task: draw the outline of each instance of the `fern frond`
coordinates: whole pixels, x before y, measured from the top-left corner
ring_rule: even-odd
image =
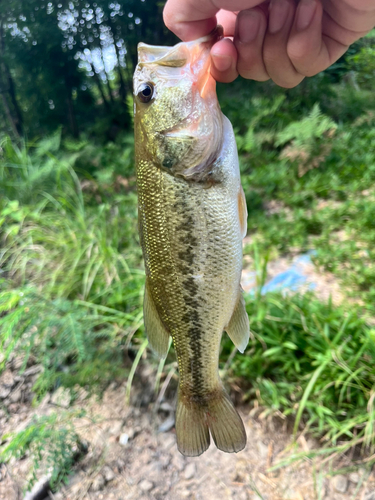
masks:
[[[277,133],[275,145],[280,146],[284,145],[292,140],[296,146],[310,146],[316,138],[321,138],[325,132],[336,130],[337,124],[330,118],[322,114],[320,109],[319,104],[315,104],[308,116],[299,121],[292,122],[281,131]]]

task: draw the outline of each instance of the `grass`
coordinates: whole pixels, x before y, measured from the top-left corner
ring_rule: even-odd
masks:
[[[248,389],[245,396],[249,400],[257,399],[261,407],[265,410],[264,415],[293,416],[295,437],[302,430],[318,437],[328,446],[335,446],[344,439],[348,448],[359,439],[372,454],[375,444],[374,426],[375,410],[372,405],[375,382],[375,330],[368,326],[364,317],[359,314],[359,308],[334,307],[331,303],[323,304],[310,294],[289,296],[267,294],[256,301],[249,299],[247,305],[251,325],[252,337],[248,350],[234,357],[229,372],[229,377],[234,377]],[[224,353],[228,356],[232,346],[227,340]]]
[[[248,228],[250,234],[262,253],[267,252],[274,257],[294,249],[305,251],[312,248],[316,250],[315,262],[321,269],[334,273],[346,287],[347,293],[360,302],[370,311],[374,312],[375,284],[374,256],[375,236],[375,111],[369,111],[349,125],[344,124],[334,127],[328,118],[318,113],[311,112],[309,122],[304,118],[268,135],[264,144],[264,131],[253,131],[249,151],[246,146],[247,134],[239,137],[242,176],[249,210]],[[315,128],[320,121],[328,133],[318,139],[315,135]],[[289,136],[287,144],[280,144],[281,139]]]
[[[35,405],[48,392],[60,387],[69,387],[74,402],[76,388],[83,386],[90,392],[100,393],[114,379],[128,379],[130,387],[136,364],[131,361],[142,353],[142,308],[144,276],[139,246],[137,242],[136,197],[131,182],[112,170],[76,174],[86,164],[88,151],[94,154],[95,148],[84,143],[62,145],[58,134],[33,144],[14,145],[9,139],[3,139],[0,160],[0,248],[0,371],[11,357],[17,355],[23,358],[21,374],[30,362],[41,365],[42,369],[33,387]],[[52,466],[51,486],[57,487],[70,471],[75,458],[67,453],[66,442],[77,443],[72,424],[73,414],[69,411],[61,415],[55,414],[35,420],[23,431],[17,434],[3,437],[0,455],[2,462],[29,453],[33,458],[31,482],[42,465]],[[126,150],[117,155],[126,172],[132,159]],[[108,162],[115,154],[111,147]]]
[[[348,300],[339,306],[321,302],[312,295],[257,294],[246,299],[253,334],[246,353],[233,355],[233,347],[229,340],[224,341],[220,364],[229,383],[233,380],[242,384],[247,402],[257,400],[265,415],[278,415],[293,421],[295,435],[307,432],[319,438],[324,446],[322,454],[344,453],[354,446],[361,447],[362,456],[371,460],[374,449],[375,330],[371,326],[374,313],[375,174],[375,115],[357,95],[357,109],[346,93],[339,90],[335,100],[346,113],[342,122],[323,98],[320,108],[312,102],[309,109],[293,108],[285,97],[253,99],[240,107],[233,98],[227,106],[236,123],[242,175],[249,211],[249,233],[255,243],[251,250],[259,277],[259,289],[265,278],[267,260],[290,251],[316,249],[316,265],[335,274],[342,282]],[[156,388],[164,387],[165,367],[147,354],[147,341],[143,338],[142,309],[144,275],[137,233],[132,141],[128,136],[116,143],[102,147],[84,139],[80,142],[62,141],[60,131],[53,136],[30,144],[15,145],[8,139],[2,139],[0,153],[0,289],[1,369],[13,354],[24,357],[23,370],[30,359],[44,367],[33,388],[38,402],[46,392],[61,386],[74,389],[78,384],[98,393],[113,378],[126,379],[128,396],[140,360],[154,363],[157,371]],[[0,451],[4,460],[32,443],[15,436]],[[35,430],[39,444],[48,438]]]
[[[91,199],[86,200],[82,185],[71,165],[71,156],[58,158],[49,153],[41,155],[40,144],[30,153],[14,148],[8,142],[2,174],[9,182],[2,187],[15,198],[16,192],[7,186],[23,182],[25,176],[29,176],[29,189],[17,191],[17,199],[2,198],[0,206],[0,225],[2,244],[0,255],[0,267],[3,277],[0,282],[0,327],[4,333],[0,342],[3,352],[3,367],[14,350],[22,352],[24,357],[24,369],[30,356],[43,365],[43,371],[34,388],[39,397],[58,384],[72,386],[78,384],[95,386],[121,373],[126,376],[128,372],[124,367],[124,354],[129,346],[129,339],[142,323],[142,291],[143,275],[140,250],[136,242],[136,198],[133,192],[111,193],[111,203],[107,202],[105,189],[101,188],[99,204],[93,204]],[[47,163],[54,162],[55,166],[45,178],[44,167],[33,167],[38,161]],[[42,171],[43,183],[38,177]]]

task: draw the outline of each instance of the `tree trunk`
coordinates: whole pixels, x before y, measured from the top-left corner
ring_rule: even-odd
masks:
[[[8,66],[3,61],[3,64],[7,78],[9,87],[9,93],[14,111],[16,116],[16,124],[19,135],[23,135],[23,119],[20,108],[17,101],[14,82],[12,77]]]
[[[104,104],[108,112],[111,112],[111,107],[105,95],[100,77],[96,71],[92,64],[91,66],[94,79],[99,91]]]
[[[115,41],[114,40],[114,44],[117,58],[117,71],[119,76],[120,84],[119,93],[123,102],[125,101],[127,92],[126,89],[125,83],[123,77],[120,62],[120,53]]]
[[[101,60],[102,60],[104,75],[105,73],[107,87],[109,96],[111,102],[112,108],[114,105],[114,100],[110,83],[110,81],[109,77],[105,68],[105,64],[103,54],[102,48],[100,48]]]
[[[114,100],[110,83],[107,72],[104,70],[105,72],[107,83],[108,92],[112,106],[114,106]]]
[[[131,92],[131,89],[127,88],[127,86],[124,80],[120,63],[120,54],[119,49],[116,43],[115,34],[116,30],[115,28],[116,26],[112,19],[110,15],[108,15],[108,19],[111,26],[111,31],[117,59],[117,71],[119,78],[120,83],[119,88],[119,94],[121,98],[123,104],[125,104],[125,102],[126,96],[128,92]]]
[[[12,116],[8,102],[5,95],[5,91],[4,90],[0,90],[3,106],[10,126],[14,135],[17,139],[21,139],[19,134],[15,123]]]
[[[101,96],[103,103],[105,107],[109,114],[111,111],[111,106],[108,101],[105,95],[102,82],[100,77],[98,73],[96,72],[94,64],[92,60],[92,58],[89,59],[91,60],[87,60],[88,64],[90,64],[90,68],[93,75],[94,80]],[[93,52],[94,48],[90,45],[89,44],[89,49],[91,53]],[[104,66],[104,62],[103,60],[103,64]]]
[[[3,19],[0,19],[0,64],[1,74],[4,79],[3,84],[8,87],[2,89],[2,99],[4,107],[12,128],[15,131],[18,138],[23,135],[23,119],[21,111],[17,101],[15,87],[13,79],[9,68],[5,61],[4,37],[3,34]],[[5,91],[10,96],[10,100],[12,105],[12,110],[5,95]]]
[[[72,133],[74,138],[79,138],[79,131],[74,111],[73,99],[72,98],[71,89],[66,89],[68,90],[68,94],[66,100],[67,105],[68,109],[69,122]]]
[[[120,63],[120,54],[118,46],[116,44],[116,36],[115,38],[116,30],[116,24],[111,16],[109,11],[108,15],[108,19],[110,26],[111,31],[117,59],[117,71],[119,78],[120,83],[119,88],[119,94],[122,100],[122,104],[126,107],[125,101],[127,93],[131,93],[133,91],[130,87],[125,81],[123,76],[122,69]]]

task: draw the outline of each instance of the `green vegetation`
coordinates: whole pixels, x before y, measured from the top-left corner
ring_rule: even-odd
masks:
[[[230,367],[230,374],[249,387],[245,397],[249,399],[257,398],[266,415],[273,415],[286,417],[291,415],[295,418],[294,433],[300,429],[322,438],[324,442],[332,446],[347,438],[346,449],[360,442],[372,448],[375,443],[373,424],[375,416],[375,408],[367,406],[371,397],[375,380],[374,362],[375,358],[375,330],[367,326],[365,319],[358,315],[358,308],[349,312],[343,307],[335,307],[331,303],[323,304],[310,295],[289,297],[269,294],[247,304],[251,322],[252,338],[247,353],[235,355]],[[227,352],[233,347],[226,343]]]
[[[100,140],[104,137],[114,139],[121,130],[130,129],[130,122],[127,116],[127,100],[133,91],[131,81],[137,58],[137,43],[142,40],[154,44],[173,44],[176,39],[165,27],[161,20],[161,14],[164,2],[149,2],[146,7],[141,0],[127,0],[123,3],[94,0],[30,0],[26,3],[21,0],[10,0],[1,7],[0,19],[0,131],[16,137],[43,135],[60,126],[68,133],[76,138],[88,130]]]
[[[364,91],[355,91],[342,85],[331,88],[331,105],[352,100],[352,106],[356,108],[356,115],[339,123],[328,108],[324,114],[316,104],[296,121],[294,113],[286,114],[291,104],[284,96],[273,99],[255,97],[249,101],[247,111],[251,117],[250,127],[238,136],[242,176],[249,210],[248,229],[262,252],[267,252],[273,257],[288,252],[292,248],[304,251],[314,248],[316,252],[315,262],[323,269],[332,272],[342,280],[348,294],[358,301],[370,312],[374,313],[375,283],[375,269],[373,265],[375,254],[375,187],[375,100]],[[235,117],[233,109],[236,103],[232,98],[230,110]],[[300,104],[298,95],[293,100]],[[362,94],[369,96],[365,102]]]
[[[46,393],[62,386],[71,389],[73,399],[78,386],[99,394],[112,379],[127,380],[129,393],[139,361],[153,363],[158,374],[156,388],[165,375],[164,365],[148,352],[142,326],[143,271],[137,231],[130,88],[136,42],[167,43],[160,20],[160,5],[155,3],[148,19],[142,19],[139,2],[127,1],[124,12],[114,3],[96,2],[95,13],[92,2],[28,2],[10,1],[0,14],[0,90],[4,89],[0,107],[0,179],[0,371],[15,354],[23,357],[22,373],[29,361],[43,366],[33,388],[36,405]],[[375,96],[371,87],[374,74],[374,39],[369,37],[357,44],[333,68],[287,92],[269,83],[242,82],[219,86],[220,103],[236,130],[242,176],[249,211],[248,228],[252,243],[245,250],[255,264],[260,287],[254,297],[246,297],[253,335],[246,353],[233,355],[233,345],[225,339],[220,363],[229,384],[233,380],[243,388],[245,401],[257,401],[265,414],[292,419],[296,435],[302,430],[324,439],[324,453],[342,452],[359,444],[362,457],[368,457],[374,448],[375,332],[374,328],[375,262]],[[267,259],[313,249],[316,253],[314,259],[321,272],[331,272],[340,282],[344,300],[340,306],[323,302],[312,295],[259,294],[266,274]],[[53,481],[58,485],[72,466],[71,455],[65,457],[61,439],[78,442],[70,421],[74,416],[69,412],[34,421],[22,432],[5,438],[0,450],[0,461],[32,452],[36,469],[42,456],[54,471]],[[103,67],[103,55],[113,49],[113,67]],[[81,63],[85,48],[97,59]],[[172,351],[165,365],[175,358]]]
[[[40,397],[57,383],[69,386],[103,383],[122,371],[124,377],[127,371],[122,368],[122,357],[128,336],[140,326],[142,318],[141,310],[143,274],[140,268],[141,256],[136,233],[136,197],[134,191],[107,192],[105,184],[100,184],[95,178],[79,180],[71,165],[74,160],[78,163],[79,157],[62,151],[58,157],[51,153],[56,146],[56,135],[49,140],[45,139],[29,150],[24,146],[20,149],[5,140],[2,160],[3,196],[0,205],[0,227],[2,231],[2,250],[0,256],[0,265],[5,277],[0,282],[0,311],[6,313],[0,319],[0,327],[4,333],[0,341],[4,354],[3,366],[16,346],[24,352],[24,369],[31,354],[45,369],[35,388]],[[83,189],[84,184],[93,191],[86,204]],[[5,196],[10,192],[11,200]]]
[[[4,435],[2,439],[6,440],[10,438],[9,443],[2,447],[0,458],[6,461],[13,457],[20,458],[30,452],[33,459],[32,466],[30,473],[30,482],[38,480],[36,474],[43,464],[43,472],[49,475],[50,479],[49,481],[52,488],[57,485],[68,476],[77,457],[86,451],[74,429],[73,423],[73,419],[84,416],[84,412],[70,411],[66,411],[35,419],[26,429],[10,436]]]
[[[22,374],[30,359],[43,367],[33,387],[36,405],[48,391],[61,387],[70,388],[73,402],[78,387],[83,386],[90,392],[98,393],[115,378],[125,380],[131,372],[132,360],[142,343],[142,307],[144,278],[141,261],[141,253],[137,239],[136,200],[133,180],[114,173],[111,162],[114,156],[125,174],[133,170],[133,159],[128,137],[124,137],[117,145],[107,145],[104,149],[88,143],[61,142],[60,131],[49,138],[34,143],[17,145],[5,137],[0,154],[0,242],[0,354],[0,372],[15,353],[23,357]],[[0,450],[0,461],[6,461],[12,456],[21,457],[27,452],[34,458],[30,481],[34,481],[37,468],[53,466],[51,485],[56,485],[65,478],[76,458],[70,452],[66,442],[80,446],[72,425],[72,419],[79,417],[68,410],[62,415],[53,414],[33,421],[25,430],[17,434],[3,437],[4,446]],[[99,169],[95,160],[107,156],[107,168]],[[78,177],[77,173],[85,164],[88,169]]]

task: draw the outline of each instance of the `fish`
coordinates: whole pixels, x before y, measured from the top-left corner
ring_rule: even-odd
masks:
[[[135,155],[138,202],[139,235],[145,264],[144,323],[149,345],[161,358],[167,355],[171,336],[177,357],[179,376],[175,429],[178,450],[185,456],[199,456],[209,447],[211,436],[217,448],[225,452],[239,452],[246,446],[246,432],[242,421],[220,379],[218,368],[220,344],[223,331],[227,333],[239,351],[244,352],[249,340],[249,321],[240,284],[242,268],[242,242],[247,230],[247,210],[244,192],[241,186],[237,148],[231,122],[221,112],[216,93],[216,83],[210,72],[210,48],[222,35],[219,29],[210,35],[191,42],[181,42],[174,46],[153,46],[142,43],[138,44],[138,62],[134,74],[134,103]]]

